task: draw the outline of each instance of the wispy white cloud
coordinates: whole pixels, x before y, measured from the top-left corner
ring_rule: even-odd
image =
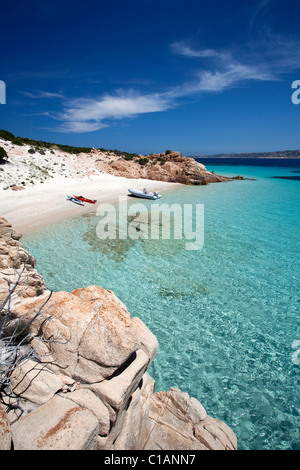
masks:
[[[116,95],[106,95],[98,99],[90,99],[80,98],[68,101],[68,106],[64,111],[61,116],[64,120],[70,120],[70,118],[81,121],[89,119],[99,120],[108,119],[121,119],[125,117],[129,117],[144,113],[163,111],[167,108],[167,102],[158,94],[138,95],[133,90],[124,92],[120,92]]]
[[[85,133],[99,130],[103,128],[108,127],[109,126],[105,124],[100,122],[95,122],[75,121],[67,121],[69,122],[65,122],[61,125],[56,128],[47,129],[52,131],[54,130],[58,132],[65,133]]]
[[[244,63],[234,57],[232,52],[228,50],[198,49],[193,47],[188,43],[182,42],[178,42],[171,45],[172,52],[191,59],[198,59],[200,70],[194,74],[194,78],[178,87],[174,92],[178,96],[183,96],[196,93],[215,92],[220,92],[239,85],[239,84],[248,80],[256,80],[260,81],[276,79],[274,73],[268,69],[264,63]],[[209,63],[203,64],[203,58],[209,59]]]
[[[219,56],[218,52],[212,49],[209,49],[197,50],[189,45],[188,43],[184,41],[179,41],[181,42],[176,42],[172,44],[171,44],[170,48],[173,53],[176,54],[192,58],[200,57],[204,58],[205,57],[214,57]]]
[[[138,94],[132,90],[124,92],[120,90],[118,94],[112,95],[106,95],[102,97],[93,99],[80,98],[67,101],[62,112],[53,117],[58,120],[62,121],[64,124],[55,129],[64,132],[88,132],[100,129],[108,126],[106,121],[117,120],[136,117],[141,114],[166,111],[171,105],[170,99],[162,94]]]
[[[198,74],[195,80],[185,84],[180,88],[178,90],[178,95],[187,96],[192,94],[196,94],[208,92],[221,92],[233,87],[237,86],[244,81],[249,80],[254,80],[258,81],[266,80],[270,80],[271,78],[268,73],[250,67],[237,64],[232,64],[222,71],[205,71]]]
[[[179,98],[184,98],[203,93],[221,92],[231,87],[237,86],[240,82],[247,80],[268,80],[272,78],[263,68],[239,64],[226,52],[220,52],[212,50],[198,50],[186,49],[183,43],[178,43],[174,51],[192,57],[206,57],[213,58],[220,66],[215,69],[202,71],[195,74],[194,78],[177,86],[158,93],[139,94],[133,90],[119,92],[113,95],[105,95],[99,98],[80,98],[65,101],[63,111],[52,117],[64,123],[52,130],[63,132],[91,132],[108,126],[114,120],[133,118],[146,113],[162,112],[175,107]]]
[[[141,114],[163,112],[176,106],[185,99],[207,93],[219,93],[242,85],[250,81],[275,81],[280,79],[287,70],[300,70],[300,45],[297,39],[280,37],[268,33],[254,43],[243,48],[217,50],[217,49],[195,47],[187,41],[178,42],[171,44],[170,49],[173,54],[185,57],[193,63],[193,76],[188,80],[183,81],[178,85],[157,93],[143,93],[132,90],[120,90],[113,94],[107,94],[94,98],[86,98],[68,99],[59,93],[38,92],[34,97],[55,98],[64,98],[62,111],[50,116],[60,123],[54,130],[59,132],[74,133],[90,132],[107,127],[117,120],[136,118]],[[261,8],[267,4],[267,0],[261,4]]]
[[[171,45],[171,51],[175,54],[194,60],[199,64],[199,72],[195,72],[195,78],[189,82],[182,85],[182,93],[189,92],[205,92],[222,91],[228,88],[237,86],[241,83],[251,80],[262,81],[273,81],[280,80],[287,72],[290,73],[300,69],[300,41],[298,37],[290,37],[273,34],[270,30],[266,29],[254,40],[249,44],[237,46],[235,48],[219,50],[193,47],[188,41],[176,42]],[[263,10],[270,2],[270,0],[261,0],[257,13]]]
[[[65,96],[64,95],[60,93],[56,93],[44,91],[40,91],[32,92],[22,91],[21,93],[26,96],[34,99],[45,98],[65,98]]]

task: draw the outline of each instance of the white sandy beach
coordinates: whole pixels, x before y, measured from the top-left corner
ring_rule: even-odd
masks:
[[[0,184],[1,216],[5,217],[17,230],[23,233],[34,230],[47,225],[56,223],[65,219],[82,215],[88,212],[95,212],[99,204],[103,202],[117,202],[119,196],[126,196],[130,187],[141,190],[145,187],[150,191],[162,192],[175,187],[179,183],[170,183],[141,179],[130,179],[109,174],[99,169],[99,161],[95,170],[91,156],[80,154],[80,156],[66,154],[57,150],[53,153],[46,149],[44,156],[37,153],[33,155],[28,153],[29,146],[13,146],[10,142],[0,141],[0,145],[4,147],[9,157],[9,163],[1,165]],[[88,198],[97,200],[96,204],[86,204],[82,206],[73,203],[67,199],[67,195],[82,195]],[[10,187],[14,184],[25,189],[15,191]],[[108,158],[104,154],[103,159]]]

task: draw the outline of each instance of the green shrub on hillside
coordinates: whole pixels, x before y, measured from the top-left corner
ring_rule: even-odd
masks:
[[[13,134],[9,132],[4,130],[0,130],[0,137],[7,140],[11,140],[13,144],[20,145],[26,144],[39,149],[44,148],[48,149],[55,145],[59,150],[64,151],[68,153],[77,154],[82,152],[87,153],[91,152],[91,148],[87,147],[76,147],[67,145],[59,144],[55,144],[48,142],[31,139],[24,137],[18,137],[16,138]]]
[[[51,154],[55,150],[60,150],[64,152],[73,154],[86,153],[90,153],[92,149],[91,147],[76,147],[68,145],[51,143],[50,142],[40,141],[24,137],[17,137],[13,134],[5,130],[0,130],[0,138],[10,141],[16,145],[21,145],[25,144],[30,146],[38,151],[46,149],[52,150]],[[130,153],[122,151],[116,149],[114,150],[109,150],[111,152],[113,152],[117,155],[124,158],[126,160],[131,160],[140,157],[135,153]],[[141,159],[137,161],[142,165],[146,163],[145,159]],[[107,152],[108,150],[104,148],[97,149],[103,152]],[[165,152],[171,152],[170,150]],[[30,151],[29,153],[34,153]]]
[[[139,158],[138,163],[143,166],[144,165],[148,163],[149,161],[149,159],[147,158]]]
[[[0,163],[3,163],[8,156],[4,148],[2,147],[0,147]]]
[[[22,140],[20,138],[16,138],[12,140],[12,144],[20,146],[24,145],[23,144]]]
[[[162,158],[163,157],[159,157],[158,156],[157,161],[159,161],[161,165],[165,164],[166,163],[166,159]]]
[[[9,132],[4,130],[0,130],[0,138],[7,140],[13,141],[11,140],[15,139],[15,136],[11,133]]]

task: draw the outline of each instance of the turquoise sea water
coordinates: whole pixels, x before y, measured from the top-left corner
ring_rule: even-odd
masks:
[[[235,181],[196,187],[185,187],[165,193],[160,203],[204,204],[204,247],[202,251],[186,251],[181,241],[100,241],[95,234],[99,218],[91,215],[66,221],[23,237],[23,243],[38,260],[37,269],[44,277],[50,289],[71,291],[78,287],[94,284],[113,290],[126,305],[132,316],[139,316],[159,340],[159,352],[149,371],[156,381],[156,390],[167,390],[172,386],[176,386],[198,399],[210,415],[226,422],[237,433],[239,449],[300,449],[300,368],[295,341],[300,341],[299,300],[300,224],[300,182],[296,180],[271,178],[275,176],[300,177],[300,163],[278,162],[278,166],[237,165],[236,161],[230,164],[206,163],[207,168],[221,174],[230,176],[239,174],[256,180]]]

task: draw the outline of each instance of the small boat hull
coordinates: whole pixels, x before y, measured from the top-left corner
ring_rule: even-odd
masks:
[[[80,201],[85,202],[92,204],[94,204],[98,201],[96,200],[92,200],[88,198],[86,198],[82,196],[78,196],[74,195],[73,197]]]
[[[76,204],[84,206],[83,202],[75,198],[76,197],[67,196],[68,199],[72,202],[76,203]]]
[[[142,191],[131,189],[133,188],[129,188],[128,190],[130,194],[136,197],[147,199],[156,200],[162,197],[161,196],[161,195],[155,192],[153,193],[146,193]]]

